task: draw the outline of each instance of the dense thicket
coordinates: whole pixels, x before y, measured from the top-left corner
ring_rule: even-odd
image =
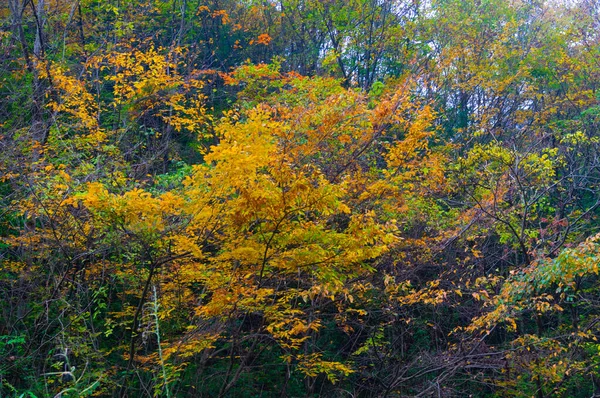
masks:
[[[0,9],[0,396],[225,397],[407,397],[590,397],[600,393],[600,186],[600,5],[594,0],[551,2],[532,0],[271,0],[7,0]]]

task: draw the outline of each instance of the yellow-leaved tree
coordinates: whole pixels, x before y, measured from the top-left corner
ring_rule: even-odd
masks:
[[[203,152],[203,162],[188,169],[174,187],[149,186],[123,190],[101,179],[85,184],[62,205],[87,212],[84,230],[94,232],[96,246],[110,246],[111,255],[99,266],[90,267],[88,277],[100,282],[107,271],[116,288],[112,294],[120,305],[103,313],[107,337],[115,333],[125,338],[112,350],[123,357],[122,379],[115,388],[125,389],[132,371],[144,369],[156,378],[155,390],[165,394],[192,362],[194,370],[213,364],[218,370],[215,394],[229,394],[260,360],[288,371],[278,387],[285,393],[292,373],[301,373],[310,392],[320,376],[333,382],[356,371],[351,351],[334,355],[322,352],[333,322],[340,336],[354,331],[351,325],[369,315],[362,307],[377,295],[370,280],[377,272],[383,257],[400,244],[399,224],[410,202],[417,200],[422,191],[442,189],[444,154],[429,149],[435,133],[431,108],[410,100],[412,83],[403,79],[391,86],[376,104],[359,92],[342,88],[339,82],[331,79],[311,79],[279,72],[276,65],[245,65],[226,77],[230,84],[245,83],[240,95],[245,106],[224,113],[214,124],[216,143]],[[425,173],[429,176],[425,185],[415,182]],[[374,164],[386,165],[383,170],[372,168]],[[262,96],[275,88],[275,94]]]

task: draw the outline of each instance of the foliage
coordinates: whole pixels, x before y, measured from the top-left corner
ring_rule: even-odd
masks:
[[[28,397],[125,396],[444,396],[587,397],[600,393],[598,193],[600,137],[599,70],[600,11],[594,2],[468,1],[281,0],[277,2],[156,0],[132,1],[9,0],[0,12],[0,396]]]

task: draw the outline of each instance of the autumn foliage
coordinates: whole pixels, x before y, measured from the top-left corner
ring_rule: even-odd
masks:
[[[0,13],[0,396],[15,397],[317,397],[590,397],[600,393],[600,226],[600,135],[600,8],[592,1],[561,2],[492,0],[378,1],[185,1],[7,0]]]

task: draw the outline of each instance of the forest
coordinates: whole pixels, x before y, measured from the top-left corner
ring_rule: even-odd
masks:
[[[588,0],[7,0],[0,2],[0,398],[125,397],[497,397],[600,397],[600,1]]]

